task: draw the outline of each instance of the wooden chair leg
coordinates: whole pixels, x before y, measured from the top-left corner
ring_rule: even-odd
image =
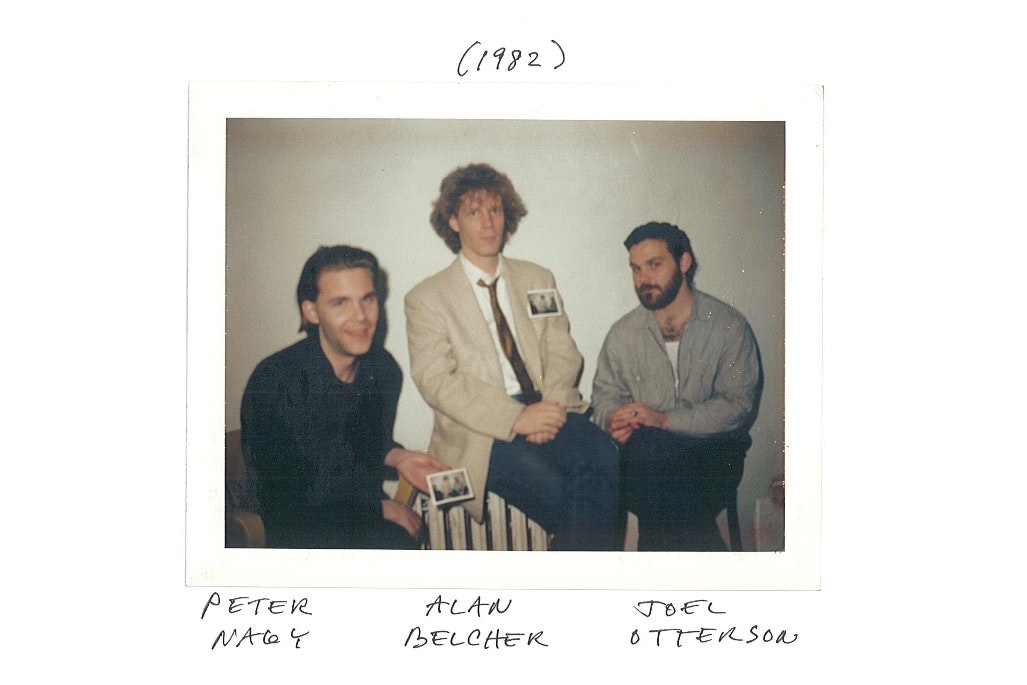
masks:
[[[738,509],[737,496],[737,490],[732,490],[730,494],[726,505],[728,529],[730,541],[729,542],[731,551],[743,551],[742,547]]]

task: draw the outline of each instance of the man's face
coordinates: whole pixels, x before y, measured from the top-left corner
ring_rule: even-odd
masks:
[[[684,282],[684,273],[690,265],[691,256],[687,253],[683,254],[681,263],[675,261],[665,242],[659,239],[647,239],[633,246],[629,251],[629,262],[632,273],[635,290],[641,304],[648,309],[657,310],[665,308],[676,298]]]
[[[336,270],[324,270],[319,276],[317,284],[318,293],[316,301],[303,301],[303,313],[308,322],[318,325],[322,348],[329,354],[342,358],[354,359],[369,351],[379,318],[379,305],[370,269],[361,267]]]
[[[498,195],[485,190],[476,190],[463,194],[457,213],[449,218],[449,227],[460,236],[461,250],[470,261],[477,264],[482,260],[491,260],[499,255],[503,247],[505,220],[502,201]]]

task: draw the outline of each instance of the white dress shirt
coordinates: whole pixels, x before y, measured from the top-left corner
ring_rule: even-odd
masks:
[[[518,337],[514,321],[505,278],[501,278],[505,271],[503,258],[500,254],[496,275],[489,274],[472,263],[461,252],[459,256],[461,264],[471,284],[480,308],[490,332],[503,374],[504,382],[507,393],[512,396],[520,395],[522,390],[512,367],[502,348],[491,303],[491,299],[487,288],[477,285],[479,280],[490,285],[494,280],[499,279],[496,289],[499,306],[516,341]]]

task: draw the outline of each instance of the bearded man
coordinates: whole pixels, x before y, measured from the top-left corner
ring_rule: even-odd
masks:
[[[625,241],[635,290],[641,305],[616,321],[606,338],[598,360],[592,395],[593,420],[620,446],[623,506],[639,518],[639,551],[726,551],[715,520],[741,479],[746,451],[751,444],[749,432],[757,413],[762,386],[762,371],[757,344],[746,319],[732,307],[692,287],[698,264],[687,235],[673,224],[652,222],[634,229]]]

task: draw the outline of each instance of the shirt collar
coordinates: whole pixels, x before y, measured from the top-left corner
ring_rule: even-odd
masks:
[[[489,274],[474,264],[461,252],[459,255],[459,261],[467,277],[473,286],[480,280],[489,285],[494,281],[499,279],[505,273],[505,261],[502,254],[500,254],[495,275]]]
[[[306,351],[309,367],[314,370],[320,375],[335,377],[331,364],[321,348],[319,332],[316,328],[306,339]]]
[[[645,313],[645,326],[661,343],[665,342],[654,312],[646,308],[640,304],[638,308]],[[693,288],[693,297],[691,311],[688,322],[682,332],[682,338],[687,329],[700,319],[697,313],[699,310],[699,300],[702,296],[699,291]]]
[[[364,375],[370,372],[373,365],[373,356],[375,352],[374,344],[369,351],[355,360],[356,367],[353,380],[349,383],[342,382],[336,375],[330,361],[322,349],[318,332],[316,331],[311,335],[307,336],[307,354],[310,366],[318,375],[332,382],[347,386],[353,386],[362,380]]]

